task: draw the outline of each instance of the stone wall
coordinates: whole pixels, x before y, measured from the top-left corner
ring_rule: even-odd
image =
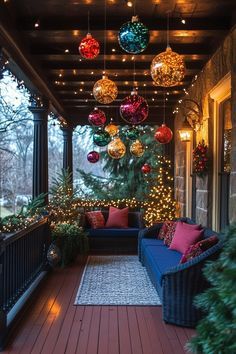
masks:
[[[196,177],[196,221],[203,225],[210,226],[212,221],[213,173],[213,168],[212,164],[213,158],[213,121],[214,103],[210,96],[210,92],[227,73],[231,72],[232,92],[231,91],[232,105],[233,139],[232,144],[232,170],[230,178],[230,221],[236,220],[236,29],[234,28],[225,39],[222,44],[205,66],[200,74],[188,90],[188,94],[183,98],[189,98],[194,100],[199,103],[202,108],[203,114],[203,123],[200,129],[196,134],[196,143],[204,139],[209,148],[210,163],[208,175],[203,178]],[[183,121],[183,113],[181,110],[181,104],[179,104],[180,111],[175,118],[175,196],[180,208],[180,215],[184,217],[186,210],[186,195],[185,191],[186,165],[186,143],[182,143],[177,132]]]

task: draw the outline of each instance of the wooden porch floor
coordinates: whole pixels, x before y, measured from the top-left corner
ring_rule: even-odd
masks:
[[[3,353],[20,353],[24,354],[31,353],[37,354],[41,353],[46,354],[74,353],[85,354],[179,354],[186,353],[184,346],[187,340],[194,334],[194,330],[174,326],[165,324],[162,320],[161,307],[135,306],[73,306],[84,266],[83,260],[65,269],[58,269],[52,272],[43,283],[33,298],[30,306],[15,331],[10,342]]]

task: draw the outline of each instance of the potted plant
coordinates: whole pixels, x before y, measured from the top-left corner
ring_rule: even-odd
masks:
[[[52,229],[52,240],[59,248],[61,252],[61,263],[62,267],[63,267],[74,261],[79,252],[82,254],[87,253],[88,249],[88,240],[87,236],[82,227],[81,227],[76,223],[58,222]]]

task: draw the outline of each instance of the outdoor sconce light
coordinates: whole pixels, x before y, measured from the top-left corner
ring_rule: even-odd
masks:
[[[191,141],[191,138],[193,130],[186,118],[185,119],[182,125],[182,126],[178,131],[180,136],[180,140],[183,142],[187,142]]]
[[[201,106],[195,101],[191,99],[184,99],[180,108],[182,111],[185,118],[185,121],[187,121],[192,129],[196,132],[199,130],[202,124],[203,119],[203,115]]]

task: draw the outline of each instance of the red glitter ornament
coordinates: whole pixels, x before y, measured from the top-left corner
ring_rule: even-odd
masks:
[[[83,38],[79,46],[79,51],[82,57],[86,59],[94,59],[98,55],[100,51],[100,47],[98,41],[92,37],[93,36],[89,33],[88,33],[85,38]]]
[[[141,171],[145,174],[147,174],[151,172],[151,166],[149,164],[145,163],[141,168]]]
[[[88,119],[89,123],[95,126],[101,126],[105,124],[106,122],[106,117],[104,112],[96,107],[89,115]]]
[[[94,163],[98,162],[100,157],[99,153],[95,151],[92,151],[87,154],[87,159],[90,163]]]
[[[130,124],[136,125],[139,124],[145,120],[148,116],[148,106],[147,102],[143,97],[138,95],[137,92],[133,91],[130,96],[127,96],[122,102],[120,108],[120,114],[123,120],[124,120]]]
[[[162,124],[156,131],[154,137],[158,142],[162,144],[166,144],[170,142],[173,136],[171,129],[164,124]]]

